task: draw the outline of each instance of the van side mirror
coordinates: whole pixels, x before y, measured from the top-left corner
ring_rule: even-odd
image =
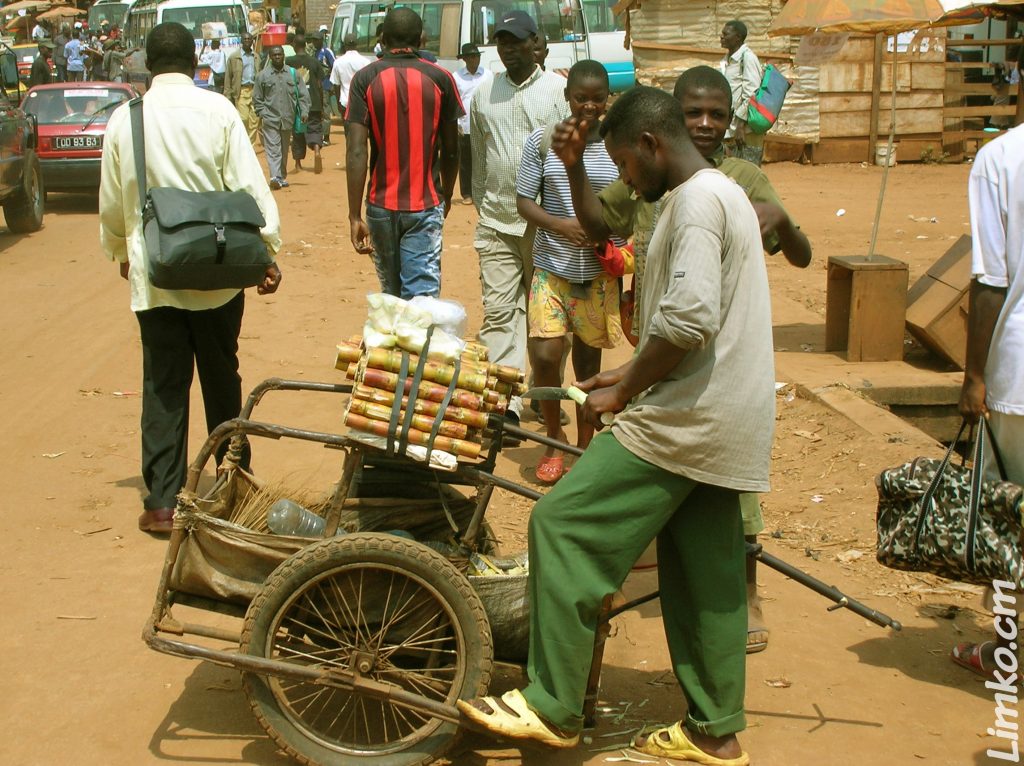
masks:
[[[17,91],[19,84],[19,76],[17,66],[17,57],[13,51],[8,49],[0,52],[0,81],[5,88]]]

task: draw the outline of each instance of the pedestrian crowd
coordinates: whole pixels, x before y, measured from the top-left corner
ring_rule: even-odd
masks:
[[[672,94],[640,85],[613,99],[604,66],[584,59],[562,73],[546,70],[547,43],[530,14],[515,9],[495,16],[493,40],[504,71],[485,69],[475,43],[460,47],[460,69],[452,74],[425,56],[423,20],[412,8],[395,7],[380,25],[377,59],[364,58],[348,35],[336,57],[318,34],[296,29],[286,45],[255,53],[251,34],[227,57],[213,43],[201,54],[219,92],[196,93],[189,77],[196,62],[176,24],[158,24],[147,40],[146,57],[154,82],[144,101],[165,144],[149,161],[150,185],[246,189],[256,198],[267,220],[263,238],[274,253],[280,245],[274,190],[288,188],[289,158],[297,171],[310,155],[318,173],[335,114],[344,116],[350,241],[357,252],[371,257],[382,291],[403,298],[441,295],[444,222],[456,202],[475,207],[483,321],[478,335],[493,363],[530,369],[534,386],[563,387],[568,359],[587,401],[576,407],[577,445],[586,450],[573,466],[549,447],[533,470],[538,481],[553,487],[530,514],[530,650],[526,688],[457,704],[467,718],[500,735],[568,748],[577,744],[598,614],[604,596],[617,590],[639,555],[656,539],[666,637],[688,710],[680,722],[636,738],[635,747],[652,756],[728,766],[748,764],[735,735],[744,728],[744,654],[765,649],[769,640],[747,546],[764,527],[758,494],[768,489],[775,397],[769,296],[764,254],[780,253],[797,269],[811,263],[812,247],[760,169],[761,139],[746,127],[746,106],[761,77],[740,20],[723,26],[721,65],[693,67],[678,78]],[[143,471],[148,491],[139,527],[148,531],[169,532],[176,492],[184,482],[188,390],[197,364],[210,428],[240,409],[237,345],[244,298],[239,290],[198,296],[148,286],[140,221],[125,109],[111,116],[104,153],[101,219],[104,246],[130,283],[144,350]],[[993,425],[1016,445],[1023,444],[1021,210],[1000,209],[1020,167],[1020,127],[979,157],[971,179],[972,218],[977,229],[970,352],[962,409],[971,415],[1000,412]],[[542,401],[537,413],[552,440],[569,441],[559,401]],[[604,370],[601,354],[625,340],[637,347],[630,362]],[[958,649],[987,673],[994,645]],[[79,65],[81,42],[73,31],[63,58],[70,78]],[[201,178],[184,171],[181,157],[210,156]],[[524,414],[522,400],[513,396],[504,419],[517,427]],[[258,292],[273,293],[282,277],[275,264]],[[270,184],[260,172],[254,148],[262,143]],[[1019,482],[1022,455],[1009,458]]]
[[[52,35],[45,21],[37,21],[31,33],[31,39],[38,45],[38,56],[34,59],[28,84],[32,86],[54,82],[107,81],[124,82],[124,61],[139,48],[126,49],[119,28],[111,25],[107,19],[103,19],[97,29],[91,30],[81,22],[60,25],[56,35]]]

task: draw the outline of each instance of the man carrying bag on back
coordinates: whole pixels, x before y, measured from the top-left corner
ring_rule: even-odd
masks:
[[[131,306],[139,322],[143,352],[142,471],[147,491],[138,525],[143,532],[170,533],[176,495],[184,483],[187,460],[188,406],[194,367],[198,369],[208,430],[239,414],[241,407],[241,381],[238,371],[237,349],[245,296],[239,289],[205,290],[172,290],[156,288],[150,281],[129,108],[120,108],[111,115],[104,143],[99,204],[101,244],[106,255],[120,264],[121,275],[131,284]],[[237,112],[226,98],[194,87],[195,54],[193,37],[182,25],[171,22],[155,26],[146,39],[146,56],[153,83],[144,97],[147,186],[198,192],[241,191],[253,196],[265,221],[260,233],[271,255],[281,248],[278,210]],[[275,292],[282,277],[276,263],[270,263],[257,290],[261,295]]]

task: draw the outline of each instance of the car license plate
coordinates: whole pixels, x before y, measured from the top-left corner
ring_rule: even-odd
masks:
[[[55,149],[94,149],[101,148],[101,136],[60,136],[53,139],[53,145]]]

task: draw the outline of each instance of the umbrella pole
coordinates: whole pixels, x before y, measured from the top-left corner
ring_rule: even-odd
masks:
[[[898,35],[894,33],[893,37],[894,45],[892,60],[892,89],[890,115],[890,121],[886,160],[884,165],[880,191],[874,219],[868,254],[869,261],[874,257],[888,174],[892,161],[894,140],[896,124],[897,69],[898,41]]]

